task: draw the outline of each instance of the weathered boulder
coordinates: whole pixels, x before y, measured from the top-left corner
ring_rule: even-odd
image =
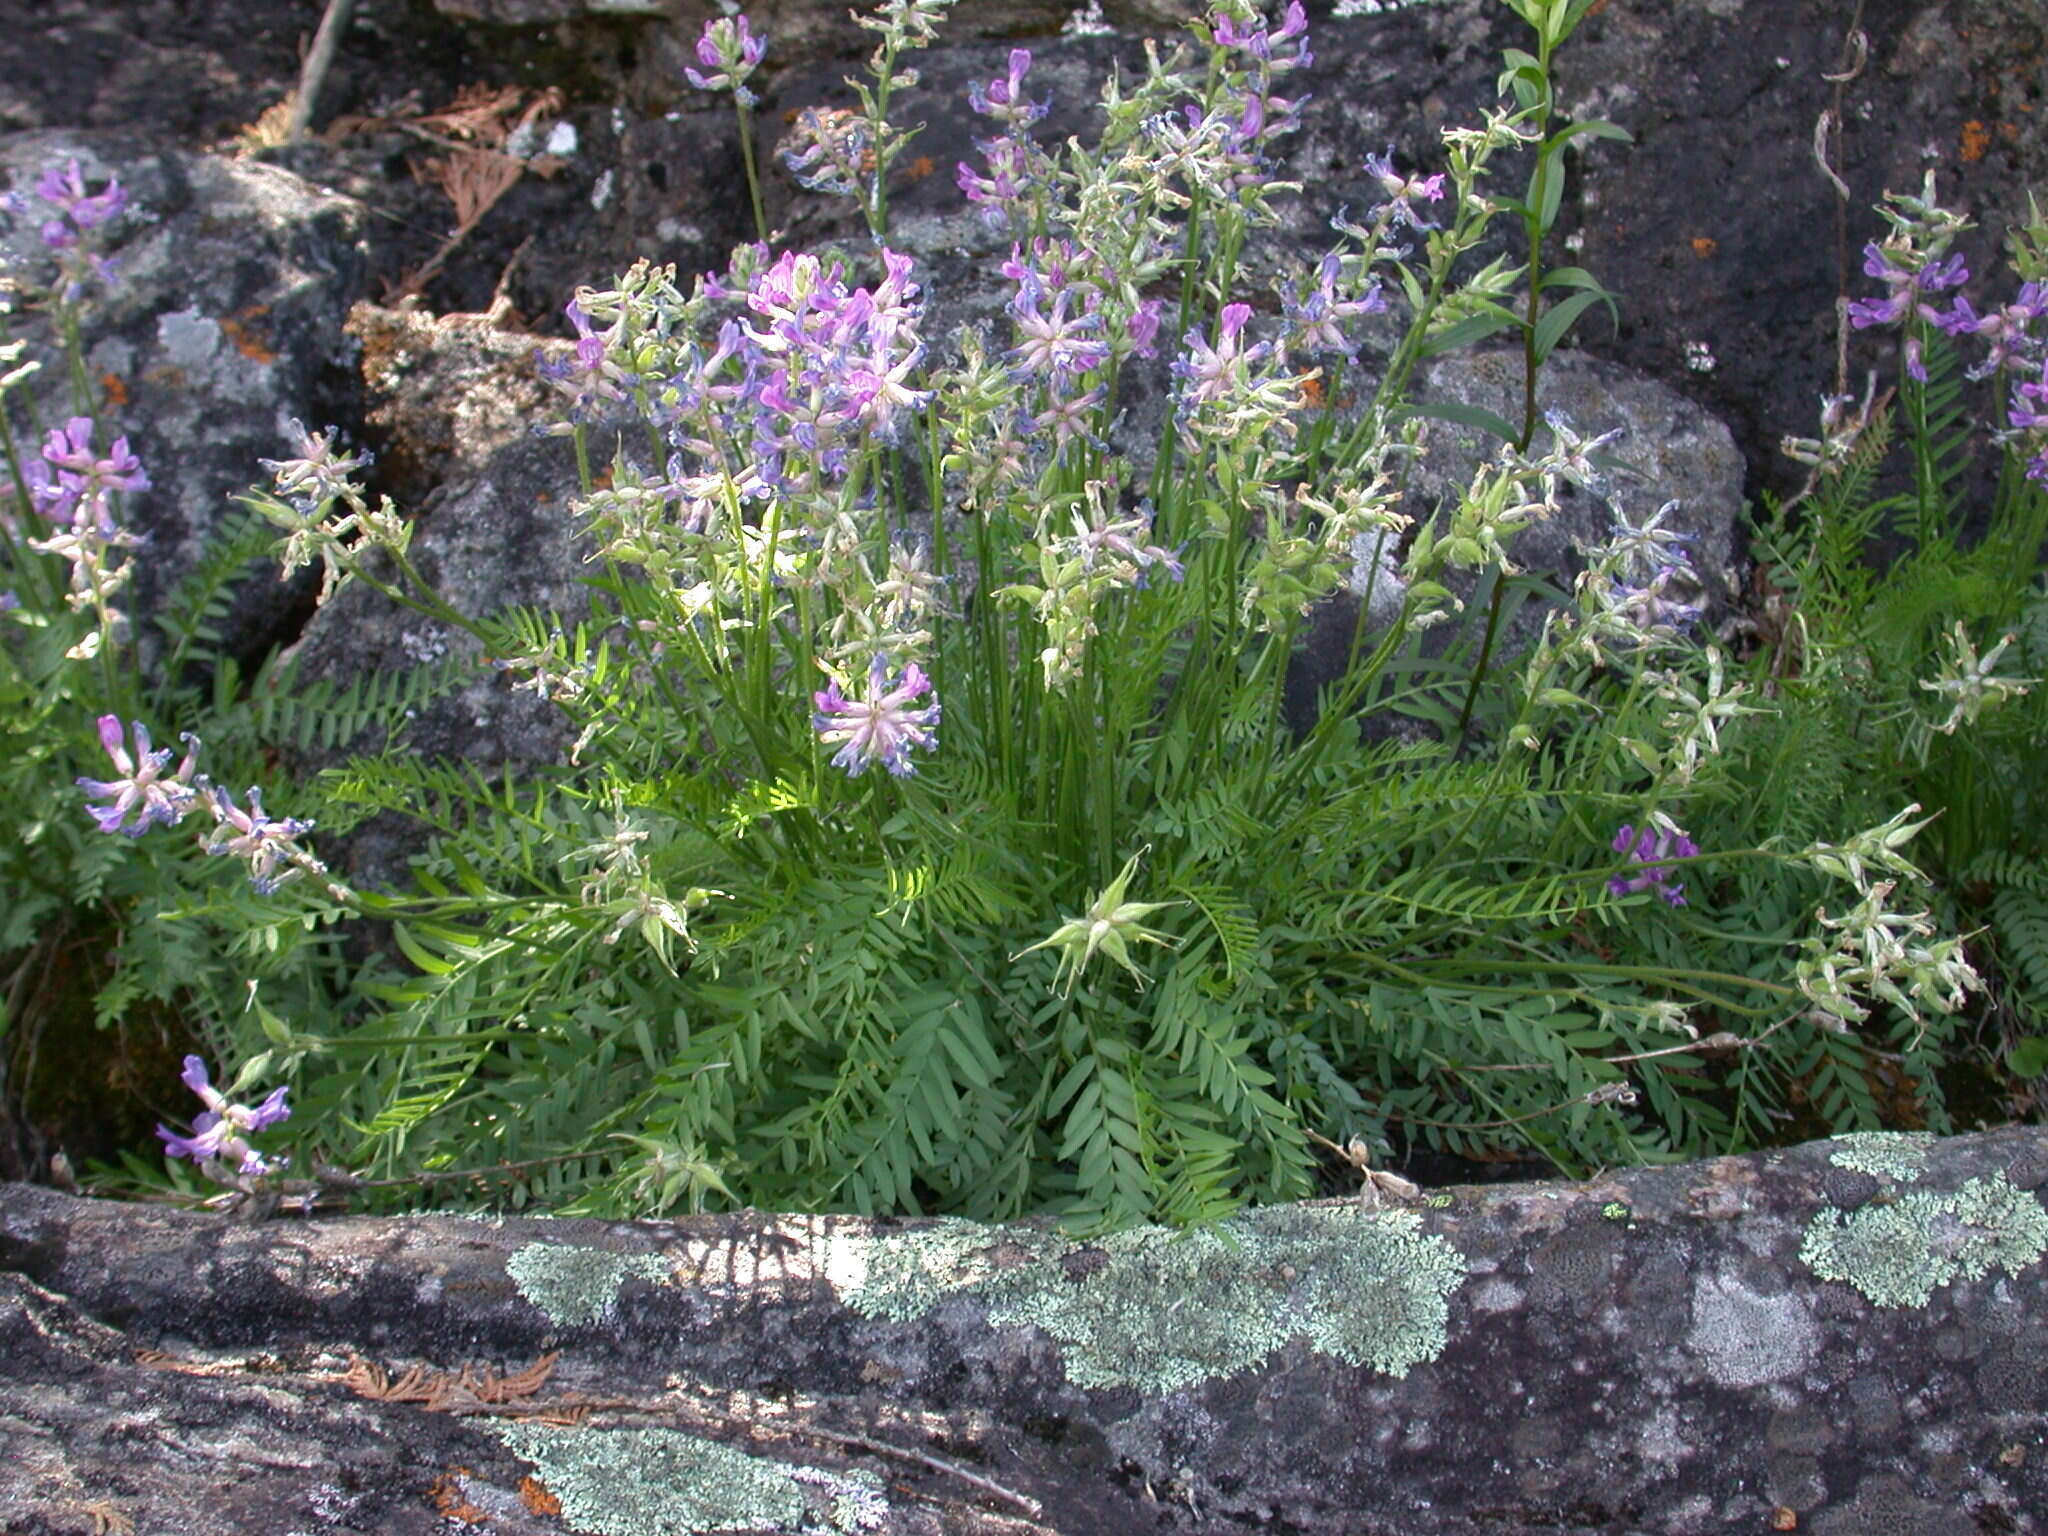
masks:
[[[1366,1536],[1586,1533],[1675,1536],[1775,1530],[1852,1533],[2040,1532],[2048,1498],[2047,1132],[2016,1128],[1955,1138],[1856,1135],[1760,1155],[1551,1184],[1445,1189],[1393,1211],[1333,1200],[1247,1213],[1214,1232],[1136,1231],[1085,1243],[1036,1227],[740,1214],[638,1223],[431,1216],[260,1219],[79,1200],[28,1186],[0,1186],[0,1420],[9,1427],[0,1519],[16,1536],[125,1527],[225,1536],[256,1530],[575,1532],[635,1536],[673,1531],[1212,1532],[1276,1528]]]

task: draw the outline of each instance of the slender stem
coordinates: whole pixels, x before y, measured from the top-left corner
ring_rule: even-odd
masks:
[[[757,239],[765,244],[769,239],[757,169],[751,126],[751,110],[744,101],[736,101],[742,159]]]

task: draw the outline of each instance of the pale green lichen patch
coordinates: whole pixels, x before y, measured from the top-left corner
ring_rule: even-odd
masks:
[[[1901,1182],[1912,1182],[1924,1169],[1925,1161],[1935,1139],[1930,1133],[1854,1132],[1830,1137],[1830,1162],[1837,1166],[1876,1176],[1890,1177]]]
[[[560,1501],[563,1520],[588,1536],[671,1536],[739,1530],[792,1529],[810,1513],[810,1502],[786,1469],[707,1439],[661,1428],[560,1429],[514,1421],[487,1424],[515,1454],[534,1465],[540,1483]]]
[[[1343,1362],[1398,1376],[1444,1349],[1449,1298],[1465,1276],[1464,1260],[1450,1244],[1423,1231],[1420,1218],[1409,1212],[1368,1213],[1349,1205],[1338,1208],[1281,1208],[1244,1214],[1216,1229],[1184,1233],[1141,1227],[1078,1246],[1048,1234],[999,1232],[958,1221],[864,1239],[863,1279],[842,1297],[863,1314],[905,1320],[921,1315],[950,1293],[970,1295],[998,1328],[1030,1324],[1058,1341],[1069,1380],[1084,1387],[1134,1386],[1149,1393],[1171,1392],[1253,1368],[1294,1338]]]
[[[594,1324],[610,1311],[627,1279],[638,1277],[659,1283],[672,1278],[669,1265],[650,1255],[616,1255],[599,1249],[567,1244],[527,1243],[507,1260],[507,1271],[523,1296],[558,1325],[569,1326]]]
[[[1850,1283],[1875,1305],[1887,1307],[1924,1307],[1936,1289],[1959,1278],[1980,1279],[1995,1268],[2013,1276],[2039,1260],[2048,1247],[2048,1214],[2033,1195],[1996,1175],[1970,1180],[1950,1195],[1916,1190],[1887,1205],[1870,1205],[1849,1213],[1826,1209],[1815,1217],[1799,1255],[1822,1278]]]

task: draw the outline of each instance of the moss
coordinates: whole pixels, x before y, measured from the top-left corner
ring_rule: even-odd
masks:
[[[961,1222],[938,1222],[914,1231],[860,1238],[859,1281],[842,1295],[847,1305],[867,1315],[909,1321],[953,1293],[973,1298],[997,1327],[1034,1325],[1060,1343],[1068,1379],[1084,1387],[1132,1386],[1153,1394],[1180,1390],[1255,1367],[1292,1339],[1343,1362],[1397,1376],[1442,1352],[1450,1295],[1465,1276],[1464,1260],[1449,1243],[1422,1232],[1420,1218],[1409,1212],[1367,1213],[1348,1205],[1337,1208],[1282,1208],[1245,1214],[1218,1228],[1181,1234],[1158,1228],[1138,1228],[1078,1246],[1047,1234],[998,1232]]]
[[[508,1420],[486,1425],[517,1455],[533,1464],[544,1487],[560,1501],[564,1522],[589,1536],[671,1536],[675,1533],[794,1528],[811,1507],[796,1481],[779,1464],[751,1457],[716,1442],[661,1428],[560,1429]]]
[[[1853,1132],[1830,1137],[1830,1162],[1839,1167],[1907,1182],[1914,1181],[1923,1170],[1926,1158],[1935,1138],[1927,1133]]]
[[[595,1324],[610,1311],[624,1282],[636,1276],[657,1283],[671,1279],[669,1265],[649,1255],[626,1256],[570,1244],[528,1243],[507,1260],[507,1271],[524,1297],[560,1326]]]
[[[1821,1278],[1850,1283],[1875,1305],[1887,1307],[1924,1307],[1936,1289],[1958,1278],[1980,1279],[1995,1267],[2012,1275],[2038,1261],[2048,1246],[2048,1214],[2035,1197],[1996,1175],[1971,1180],[1949,1195],[1913,1190],[1891,1204],[1865,1206],[1851,1213],[1825,1209],[1814,1218],[1799,1254]]]

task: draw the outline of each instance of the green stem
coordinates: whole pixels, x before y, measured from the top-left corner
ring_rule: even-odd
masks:
[[[759,182],[751,129],[751,111],[745,102],[736,100],[742,158],[757,238],[764,244],[768,241],[768,232]]]

